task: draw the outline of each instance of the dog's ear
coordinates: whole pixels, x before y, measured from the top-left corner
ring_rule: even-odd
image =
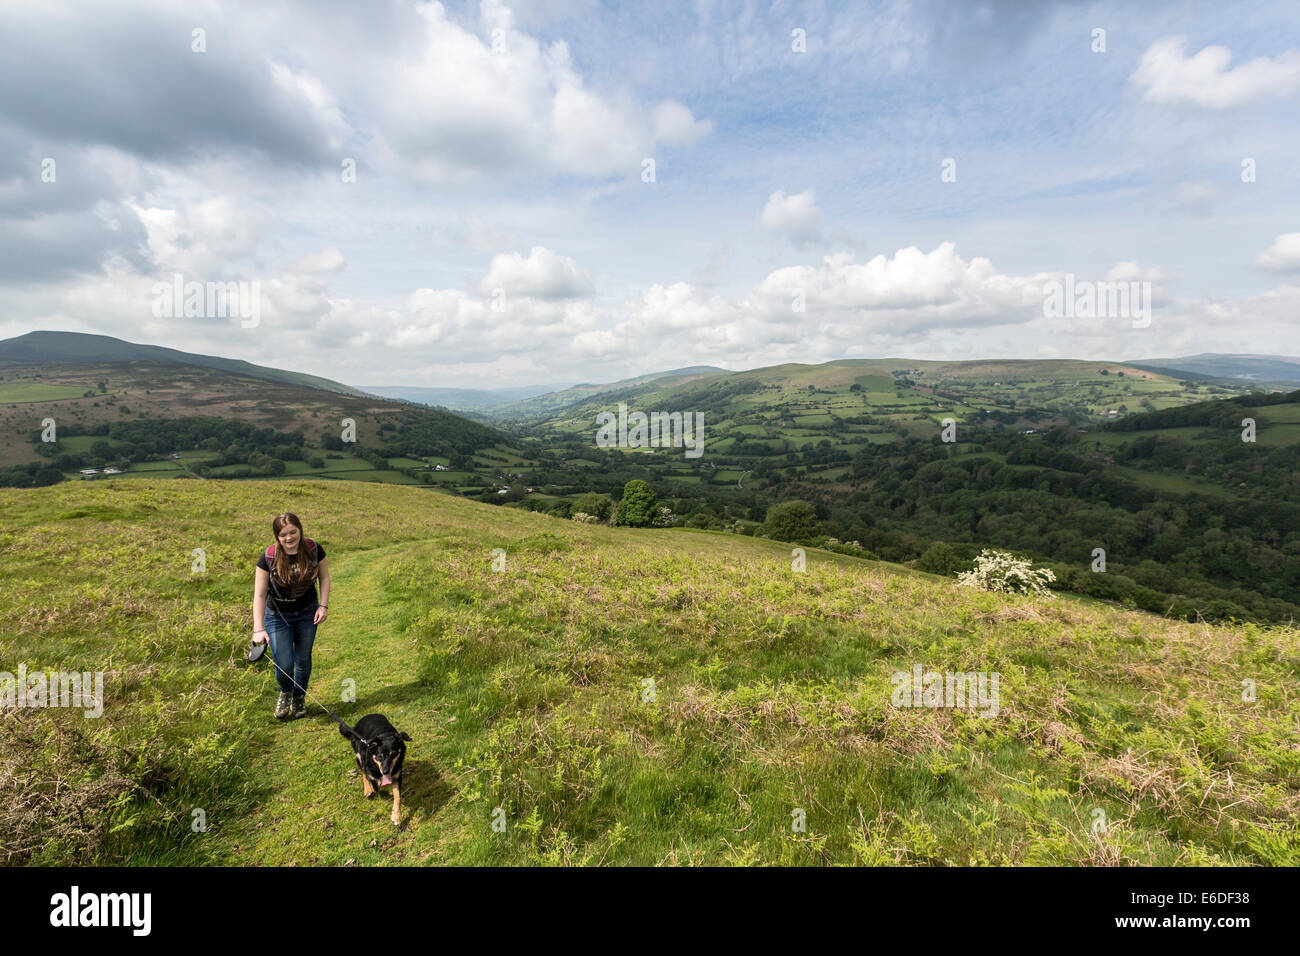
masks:
[[[399,736],[402,740],[406,741],[410,741],[413,739],[405,732],[400,732]]]

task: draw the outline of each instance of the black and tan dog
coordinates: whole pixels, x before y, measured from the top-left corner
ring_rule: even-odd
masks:
[[[368,798],[374,798],[380,787],[393,785],[394,803],[390,820],[395,825],[400,825],[400,811],[402,771],[406,748],[404,742],[412,739],[407,733],[397,731],[383,715],[371,714],[364,717],[352,728],[340,721],[340,733],[351,741],[358,766],[362,771],[363,793]]]

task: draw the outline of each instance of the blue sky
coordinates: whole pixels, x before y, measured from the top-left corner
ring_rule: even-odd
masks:
[[[94,332],[321,374],[352,383],[479,387],[536,382],[605,380],[705,362],[731,368],[899,354],[922,359],[1076,357],[1122,359],[1213,351],[1300,355],[1300,123],[1300,20],[1288,4],[969,3],[793,4],[390,3],[132,4],[0,11],[0,29],[12,51],[0,72],[0,336],[47,328]],[[1150,281],[1154,299],[1148,327],[1117,317],[1047,318],[1043,286],[1068,274],[1079,282]],[[229,316],[155,317],[156,283],[179,273],[188,281],[257,283],[261,318],[254,329]],[[41,180],[44,160],[56,160],[56,181]],[[339,175],[345,159],[356,161],[355,183]],[[940,178],[945,159],[955,161],[955,182]],[[642,180],[644,159],[655,161],[654,182]]]

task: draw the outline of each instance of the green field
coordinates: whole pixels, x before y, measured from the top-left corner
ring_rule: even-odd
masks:
[[[0,383],[0,405],[16,403],[26,403],[51,401],[82,397],[86,390],[78,386],[69,386],[24,382]]]
[[[104,671],[103,718],[61,708],[0,710],[0,852],[7,863],[57,864],[981,864],[1300,865],[1300,752],[1296,748],[1300,636],[1295,628],[1189,624],[1085,601],[997,596],[896,566],[808,549],[806,571],[792,570],[790,545],[729,534],[589,526],[410,488],[321,480],[213,482],[143,478],[0,490],[0,612],[7,623],[0,669]],[[331,615],[317,636],[311,690],[350,721],[379,710],[410,735],[402,828],[389,824],[390,799],[364,800],[350,749],[316,704],[303,721],[276,723],[268,662],[246,663],[254,559],[270,538],[270,517],[288,507],[329,550]],[[998,713],[892,706],[892,675],[913,668],[999,673]],[[506,549],[505,571],[492,572],[493,548]],[[345,681],[355,681],[357,701],[340,700]],[[192,829],[195,809],[204,810],[206,831]]]
[[[626,401],[630,410],[705,410],[705,461],[718,456],[744,468],[766,457],[736,446],[740,440],[774,445],[778,456],[828,442],[836,452],[851,454],[865,445],[888,443],[904,438],[936,438],[946,418],[968,427],[981,422],[986,409],[1011,429],[1034,425],[1041,431],[1070,420],[1095,426],[1112,419],[1106,412],[1115,408],[1123,415],[1184,405],[1231,391],[1209,388],[1115,363],[1067,360],[942,362],[884,359],[835,361],[818,365],[783,365],[683,381],[675,379],[649,383],[614,400],[574,390],[581,403],[556,409],[551,402],[535,401],[535,409],[547,416],[527,423],[528,401],[511,405],[526,422],[524,429],[541,448],[558,441],[591,442],[596,413],[615,410],[618,399]],[[836,482],[845,475],[842,461],[810,466],[807,475]],[[1294,425],[1273,426],[1268,443],[1300,440],[1300,412]],[[647,467],[662,468],[650,455]]]

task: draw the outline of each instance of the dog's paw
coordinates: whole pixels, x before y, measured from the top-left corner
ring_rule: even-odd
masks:
[[[397,827],[401,826],[400,816],[392,815],[394,816],[390,816],[390,820],[393,825]]]

